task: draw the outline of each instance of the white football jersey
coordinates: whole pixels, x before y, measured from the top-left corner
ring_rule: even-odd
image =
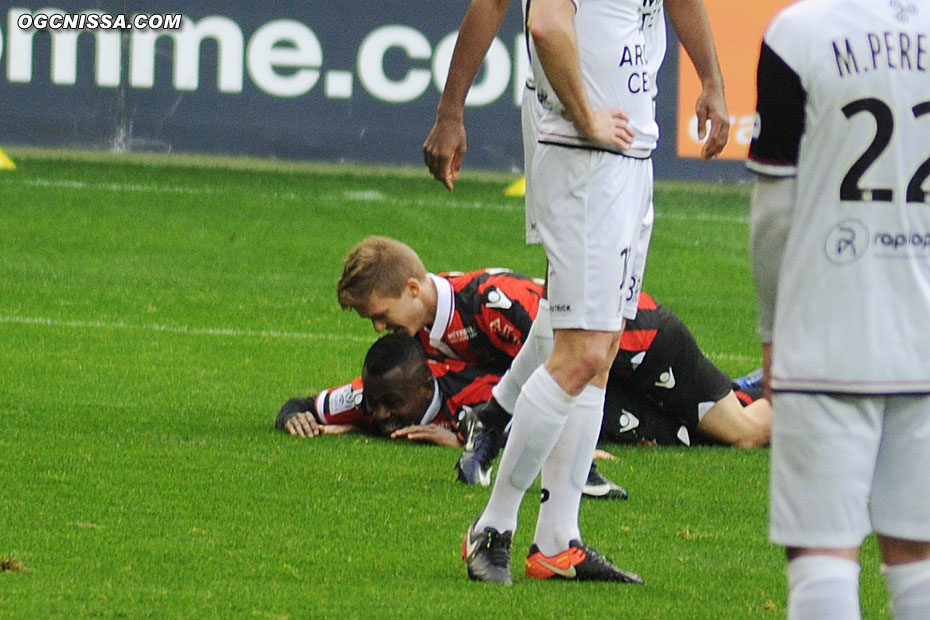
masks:
[[[788,236],[777,278],[774,312],[773,388],[786,390],[859,393],[930,392],[930,3],[926,0],[804,0],[781,10],[766,30],[759,62],[757,124],[747,167],[762,175],[797,178]]]
[[[620,108],[628,117],[635,137],[632,146],[624,154],[636,157],[648,157],[656,146],[659,130],[655,118],[654,96],[656,91],[656,75],[665,53],[665,27],[661,0],[572,0],[577,8],[574,21],[582,74],[590,105],[594,110]],[[590,144],[579,136],[572,122],[562,116],[563,108],[547,79],[530,40],[529,50],[537,95],[547,110],[540,123],[539,142],[577,146],[604,146]]]

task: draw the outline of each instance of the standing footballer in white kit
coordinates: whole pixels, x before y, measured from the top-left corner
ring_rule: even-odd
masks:
[[[870,532],[876,532],[895,619],[924,620],[930,617],[930,1],[804,0],[786,8],[773,19],[765,34],[758,66],[758,119],[748,167],[758,174],[751,215],[754,274],[756,281],[766,380],[774,393],[771,477],[770,538],[788,551],[788,619],[859,619],[859,548]]]
[[[635,300],[631,309],[620,289],[634,263],[642,223],[652,199],[652,164],[649,158],[658,138],[651,92],[642,82],[649,77],[640,0],[531,0],[526,23],[533,42],[530,50],[539,100],[545,107],[527,183],[532,186],[539,231],[549,261],[548,294],[554,341],[551,356],[529,378],[517,398],[512,425],[489,502],[462,542],[470,578],[510,584],[510,546],[524,492],[542,470],[545,489],[534,538],[526,562],[526,576],[534,578],[558,577],[642,583],[640,576],[617,568],[582,540],[577,520],[580,499],[598,437],[607,374],[616,352],[625,314],[635,316]]]

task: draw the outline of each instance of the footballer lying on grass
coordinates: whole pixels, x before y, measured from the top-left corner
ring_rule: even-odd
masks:
[[[287,401],[277,414],[276,427],[296,436],[310,438],[323,434],[359,432],[455,447],[465,444],[475,427],[476,409],[491,398],[491,389],[501,377],[457,360],[429,360],[417,340],[402,333],[393,333],[382,337],[373,344],[366,356],[361,376],[350,383],[326,390],[308,398],[294,398]],[[701,421],[691,424],[670,412],[667,406],[678,402],[651,403],[647,394],[634,390],[632,381],[620,379],[619,371],[609,383],[601,435],[602,442],[679,445],[691,436],[694,444],[721,444],[720,440],[701,433]],[[614,489],[612,493],[602,487],[613,484],[599,476],[593,466],[585,491],[588,496],[624,497],[625,492]],[[728,379],[727,395],[744,404],[759,403],[768,408],[768,401],[758,400],[762,389],[735,390],[739,397],[733,396]],[[490,460],[496,456],[496,450],[486,458],[474,479],[459,479],[465,482],[488,484],[490,477]],[[692,393],[686,381],[681,381],[684,394]],[[687,376],[696,376],[693,367]],[[694,363],[697,358],[685,356]]]

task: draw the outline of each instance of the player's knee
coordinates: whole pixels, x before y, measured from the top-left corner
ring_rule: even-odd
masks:
[[[576,359],[577,367],[576,371],[579,376],[583,376],[589,381],[609,371],[612,360],[608,350],[603,347],[597,346],[589,346],[584,348]]]

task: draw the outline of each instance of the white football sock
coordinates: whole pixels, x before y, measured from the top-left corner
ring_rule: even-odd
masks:
[[[583,488],[587,479],[597,442],[603,417],[605,389],[589,384],[578,396],[560,437],[542,469],[543,500],[540,506],[534,542],[545,556],[553,556],[567,549],[571,540],[582,540],[579,525],[579,511]]]
[[[510,433],[505,446],[489,501],[477,524],[476,531],[490,526],[501,532],[516,529],[519,508],[526,490],[532,484],[559,438],[576,399],[563,390],[544,366],[540,366],[527,381],[517,401]]]
[[[549,308],[548,301],[544,299],[540,301],[538,312],[523,346],[500,381],[492,390],[493,396],[506,412],[513,413],[520,391],[533,372],[549,358],[553,348],[554,338],[549,319]]]
[[[789,587],[787,620],[861,620],[859,597],[859,583],[860,567],[857,562],[843,557],[828,555],[803,555],[788,562],[788,573]]]
[[[930,559],[915,562],[891,566],[883,565],[882,569],[892,600],[892,610],[895,620],[927,620],[930,616]]]

